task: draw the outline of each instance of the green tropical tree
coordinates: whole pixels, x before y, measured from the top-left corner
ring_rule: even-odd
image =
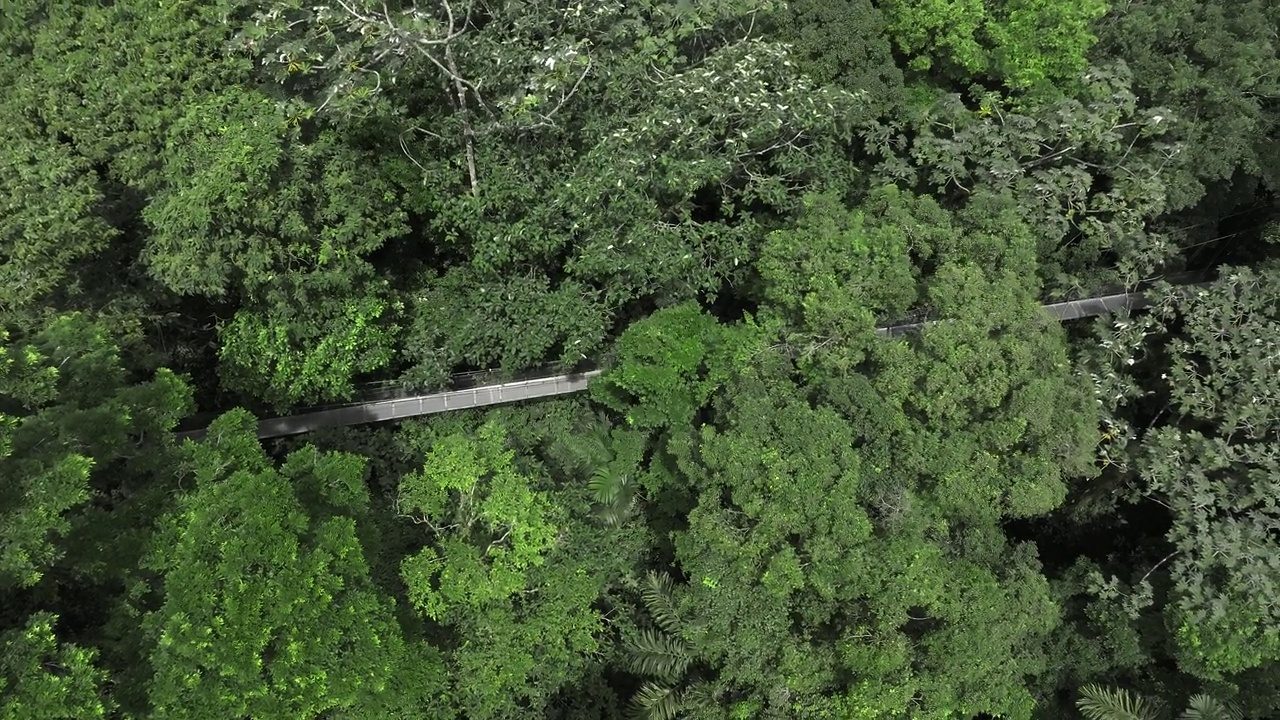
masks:
[[[603,413],[597,414],[588,430],[576,436],[564,439],[560,442],[571,455],[572,470],[586,478],[586,485],[593,502],[595,517],[607,527],[617,528],[635,513],[637,507],[639,464],[644,452],[646,438],[642,433],[622,428],[612,428],[609,420]]]
[[[191,407],[190,389],[174,373],[162,368],[149,380],[132,384],[108,328],[84,314],[75,313],[58,316],[37,331],[19,339],[0,326],[0,464],[0,585],[33,586],[66,554],[60,541],[72,530],[74,515],[96,499],[121,498],[137,488],[139,478],[170,465],[173,446],[169,433]]]
[[[419,469],[401,478],[396,500],[396,512],[415,525],[415,549],[402,561],[400,569],[410,606],[426,619],[466,641],[443,648],[452,697],[468,718],[508,718],[519,714],[522,707],[541,707],[600,648],[600,612],[592,606],[602,590],[599,578],[566,550],[569,522],[565,508],[556,502],[549,480],[538,470],[528,467],[509,445],[506,428],[492,419],[473,429],[446,422],[444,432],[409,430]]]
[[[1272,666],[1280,657],[1280,610],[1274,602],[1280,578],[1274,559],[1280,546],[1274,534],[1280,515],[1276,508],[1277,470],[1280,466],[1280,389],[1276,382],[1280,353],[1276,332],[1280,302],[1280,267],[1273,262],[1250,268],[1222,267],[1222,278],[1207,288],[1167,289],[1152,315],[1098,325],[1100,346],[1089,351],[1086,361],[1096,392],[1121,441],[1113,442],[1105,459],[1121,466],[1116,488],[1132,501],[1154,500],[1167,509],[1171,522],[1163,538],[1171,546],[1168,561],[1153,567],[1152,582],[1170,584],[1155,610],[1163,614],[1180,669],[1206,680],[1230,679],[1233,674]],[[1169,416],[1149,429],[1134,427],[1133,412],[1147,397],[1165,401]],[[1151,605],[1150,586],[1142,589]]]
[[[199,720],[251,717],[309,720],[377,702],[406,660],[407,647],[393,616],[393,602],[373,583],[355,523],[370,501],[364,482],[365,459],[345,453],[323,453],[310,446],[291,453],[279,468],[264,452],[255,435],[256,418],[241,409],[217,418],[203,443],[184,443],[191,489],[178,496],[176,509],[163,517],[142,566],[152,574],[154,591],[136,597],[149,672],[132,670],[147,685],[147,703],[154,717]],[[428,663],[417,668],[424,683],[439,673]]]
[[[103,692],[108,674],[96,665],[97,651],[60,642],[53,628],[59,619],[50,613],[37,613],[27,619],[25,626],[0,635],[0,720],[103,720],[114,707]]]

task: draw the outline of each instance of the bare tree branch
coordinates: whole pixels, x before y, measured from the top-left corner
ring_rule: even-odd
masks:
[[[445,57],[454,78],[454,86],[459,110],[463,123],[466,158],[471,190],[473,197],[477,197],[479,193],[475,156],[475,134],[468,111],[466,96],[467,92],[457,72],[456,66],[451,47],[446,44],[445,49]],[[447,0],[444,5],[448,7]]]

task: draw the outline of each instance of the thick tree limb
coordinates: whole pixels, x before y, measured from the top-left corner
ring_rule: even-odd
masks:
[[[467,90],[457,72],[456,66],[451,47],[446,44],[445,49],[445,59],[449,66],[450,73],[454,80],[454,87],[459,111],[464,124],[463,130],[467,165],[472,196],[478,196],[479,190],[475,157],[475,133],[469,115],[466,98]],[[444,7],[448,8],[447,0]]]

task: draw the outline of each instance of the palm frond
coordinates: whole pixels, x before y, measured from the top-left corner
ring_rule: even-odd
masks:
[[[567,452],[571,468],[588,474],[594,468],[612,461],[613,453],[610,445],[607,425],[603,426],[592,426],[562,439],[558,442]]]
[[[608,505],[614,504],[625,492],[629,483],[629,478],[624,474],[615,473],[607,466],[595,468],[588,482],[588,487],[595,501],[601,504]]]
[[[638,720],[674,720],[679,709],[679,694],[672,688],[649,682],[642,686],[632,700],[633,711],[632,716]]]
[[[609,462],[613,457],[609,433],[609,427],[606,423],[595,427],[584,436],[584,447],[589,451],[591,460],[598,465]]]
[[[688,686],[680,696],[679,703],[680,709],[687,712],[694,712],[700,710],[708,710],[716,708],[718,704],[713,686],[703,680]]]
[[[641,592],[644,603],[657,625],[668,633],[677,633],[682,625],[673,596],[674,585],[669,575],[648,571]]]
[[[629,649],[628,663],[633,672],[638,674],[671,679],[678,678],[689,666],[691,659],[687,646],[680,638],[651,630],[640,630],[640,635],[631,645]]]
[[[1088,685],[1080,689],[1081,696],[1077,701],[1077,707],[1088,720],[1156,720],[1159,715],[1159,705],[1141,696],[1123,689],[1111,689],[1096,685]]]
[[[1189,706],[1180,716],[1180,720],[1243,720],[1243,716],[1239,709],[1229,702],[1221,701],[1204,694],[1198,694],[1189,699]]]
[[[599,507],[596,511],[596,517],[604,523],[607,527],[615,528],[619,527],[631,516],[635,506],[635,499],[628,499],[626,502],[616,503]]]

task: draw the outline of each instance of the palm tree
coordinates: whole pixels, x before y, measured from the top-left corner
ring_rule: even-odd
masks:
[[[639,720],[673,720],[683,711],[687,711],[714,701],[710,688],[703,682],[695,680],[680,688],[686,672],[695,658],[692,650],[678,633],[682,623],[673,596],[674,585],[669,576],[650,571],[641,590],[642,599],[658,630],[644,629],[631,644],[628,662],[631,670],[637,674],[654,678],[645,683],[632,699],[633,716]]]
[[[634,466],[626,467],[626,463],[619,459],[615,450],[616,439],[611,431],[608,419],[601,415],[588,431],[565,441],[575,458],[575,471],[584,473],[588,477],[587,486],[596,505],[595,516],[609,527],[619,527],[631,516],[635,506]]]
[[[617,462],[612,460],[606,464],[596,468],[588,481],[588,487],[598,506],[595,511],[596,517],[610,527],[619,527],[629,518],[635,506],[634,485],[630,474],[622,471]]]
[[[1160,720],[1164,715],[1164,709],[1160,703],[1123,689],[1106,688],[1098,685],[1088,685],[1080,689],[1081,696],[1077,701],[1077,706],[1087,720]],[[1199,694],[1190,698],[1188,707],[1178,716],[1178,720],[1243,720],[1243,714],[1234,705],[1216,699],[1204,694]]]

